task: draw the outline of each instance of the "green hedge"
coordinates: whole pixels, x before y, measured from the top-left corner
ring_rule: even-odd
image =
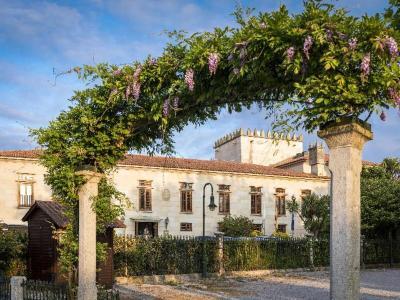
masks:
[[[255,239],[249,238],[247,239],[240,239],[226,240],[224,243],[224,265],[226,270],[231,271],[267,269],[297,268],[310,266],[309,246],[309,241],[306,239],[280,239],[276,238],[272,239]]]
[[[148,239],[140,237],[128,237],[125,242],[125,237],[116,236],[114,242],[114,263],[116,275],[125,275],[125,266],[127,266],[128,276],[142,275],[165,274],[177,274],[200,273],[202,269],[202,242],[200,238],[184,237],[160,237]],[[207,267],[208,272],[216,272],[216,243],[215,239],[207,239],[205,243],[206,245],[206,256],[208,260]]]
[[[225,237],[224,242],[224,253],[223,262],[226,271],[302,268],[329,266],[329,240],[314,240],[306,238],[231,238]],[[201,238],[177,237],[160,237],[148,239],[137,237],[128,237],[125,242],[124,237],[116,236],[115,241],[115,255],[114,259],[116,274],[120,276],[125,275],[125,266],[129,275],[176,274],[200,273],[202,269],[202,245]],[[389,264],[391,260],[395,263],[400,263],[400,242],[385,240],[365,240],[363,250],[364,264]],[[217,246],[215,238],[210,238],[206,240],[208,262],[207,267],[208,272],[216,272],[218,268],[216,259],[217,251]],[[311,264],[310,251],[311,247],[313,255],[313,265]],[[393,246],[390,251],[390,242]],[[389,258],[392,252],[392,259]]]

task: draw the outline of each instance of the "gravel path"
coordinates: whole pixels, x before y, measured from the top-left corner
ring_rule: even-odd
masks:
[[[169,299],[173,300],[188,299],[192,300],[209,299],[281,299],[329,299],[329,276],[328,272],[301,272],[295,273],[282,274],[254,277],[233,277],[217,279],[210,279],[193,282],[189,282],[173,285],[151,285],[147,284],[137,285],[130,285],[118,286],[121,292],[122,300],[135,299],[151,300],[156,299]],[[370,270],[362,271],[361,278],[361,299],[365,300],[386,299],[400,299],[400,269],[392,269],[390,270]]]

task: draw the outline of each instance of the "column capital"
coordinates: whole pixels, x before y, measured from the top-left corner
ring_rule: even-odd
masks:
[[[86,182],[95,183],[99,183],[101,179],[104,175],[103,173],[99,173],[91,170],[80,170],[76,172],[75,171],[75,175],[82,176],[85,178]]]
[[[361,150],[366,142],[373,139],[373,134],[368,123],[362,123],[361,121],[353,120],[347,120],[337,123],[333,123],[321,128],[317,133],[320,138],[324,139],[330,149],[341,147],[353,147]]]

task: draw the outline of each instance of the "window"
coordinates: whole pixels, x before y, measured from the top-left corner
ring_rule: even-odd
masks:
[[[311,190],[307,189],[303,189],[305,190],[301,190],[301,200],[302,200],[306,197],[311,195]]]
[[[151,211],[152,209],[152,198],[151,189],[152,181],[146,180],[139,180],[139,188],[138,186],[139,194],[139,210],[142,211]]]
[[[282,216],[286,215],[286,197],[285,190],[277,187],[275,197],[276,195],[276,206],[277,214],[278,216]]]
[[[257,231],[262,232],[262,224],[253,224],[253,228],[252,229]]]
[[[34,200],[33,193],[33,185],[34,183],[32,174],[19,174],[18,176],[19,192],[19,197],[18,202],[19,200],[18,206],[21,207],[29,207],[33,204]]]
[[[180,223],[180,231],[192,231],[192,223]]]
[[[190,183],[182,182],[180,184],[181,204],[181,212],[187,213],[191,213],[192,211],[192,191],[193,193],[192,185],[194,184]]]
[[[287,225],[285,224],[278,224],[277,231],[282,233],[286,233],[286,229]]]
[[[218,185],[219,191],[218,189],[219,199],[219,213],[224,214],[229,214],[230,212],[230,185]]]
[[[251,204],[251,214],[254,215],[261,215],[261,211],[262,197],[261,187],[250,186]]]

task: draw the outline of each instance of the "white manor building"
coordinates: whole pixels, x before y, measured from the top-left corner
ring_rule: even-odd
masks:
[[[167,233],[174,235],[202,235],[202,207],[203,185],[209,182],[213,185],[216,205],[215,211],[211,211],[206,207],[206,234],[211,235],[218,230],[218,224],[226,214],[248,216],[254,223],[256,228],[268,236],[277,229],[291,234],[291,215],[286,210],[286,203],[294,196],[298,199],[309,193],[329,194],[328,157],[324,152],[322,145],[314,145],[304,152],[302,136],[290,135],[285,136],[274,133],[255,130],[244,131],[240,129],[218,140],[215,144],[215,160],[203,160],[166,157],[156,157],[128,154],[118,165],[112,176],[118,190],[126,194],[133,206],[125,211],[126,234],[141,235],[145,232],[155,235]],[[35,200],[51,200],[51,190],[44,182],[45,168],[38,163],[38,150],[20,151],[0,151],[0,220],[9,226],[24,225],[21,219]],[[298,236],[305,233],[300,219],[296,215],[293,235]],[[206,189],[206,206],[209,202],[210,187]]]

